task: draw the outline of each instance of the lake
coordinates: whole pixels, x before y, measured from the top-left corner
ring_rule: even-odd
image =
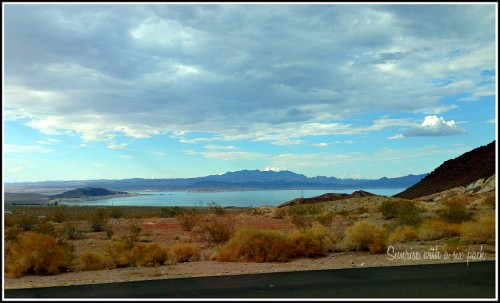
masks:
[[[350,194],[358,189],[333,190],[326,189],[322,190],[273,190],[251,191],[232,191],[210,192],[155,192],[151,191],[129,192],[140,195],[136,196],[122,197],[116,197],[98,200],[71,202],[60,202],[60,204],[71,205],[115,206],[207,206],[211,203],[216,203],[223,207],[231,206],[238,207],[257,207],[265,205],[272,206],[277,206],[293,199],[303,197],[307,198],[321,195],[327,193],[345,193]],[[395,189],[369,189],[364,191],[384,196],[391,196],[403,191],[406,188],[397,188]]]

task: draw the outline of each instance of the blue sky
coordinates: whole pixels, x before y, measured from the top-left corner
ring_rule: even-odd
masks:
[[[246,169],[289,170],[309,176],[332,176],[342,178],[376,178],[428,173],[446,161],[496,139],[497,4],[252,4],[15,4],[3,3],[3,181],[8,182],[99,179],[196,177]]]

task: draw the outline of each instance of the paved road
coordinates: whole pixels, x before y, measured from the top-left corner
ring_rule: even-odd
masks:
[[[5,299],[14,298],[153,298],[302,298],[495,298],[495,272],[496,266],[495,261],[443,264],[345,269],[242,275],[172,279],[58,287],[5,290]]]

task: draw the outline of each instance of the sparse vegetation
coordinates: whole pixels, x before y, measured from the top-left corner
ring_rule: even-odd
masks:
[[[455,199],[444,203],[444,208],[437,211],[437,212],[442,219],[450,223],[461,223],[472,219],[472,213],[467,209],[464,201],[457,199]]]
[[[387,247],[387,241],[388,237],[387,232],[384,228],[376,224],[365,221],[359,221],[352,226],[346,229],[345,236],[345,241],[347,241],[347,246],[352,246],[355,250],[362,251],[366,250],[372,253],[381,253],[386,251]]]
[[[380,210],[385,219],[391,219],[395,218],[399,224],[403,225],[407,225],[416,226],[421,223],[422,220],[419,213],[419,210],[414,201],[405,200],[395,201],[387,200],[381,203]]]
[[[105,230],[106,226],[107,223],[109,218],[107,212],[105,208],[97,208],[94,213],[90,216],[89,221],[91,224],[91,230],[95,232],[97,232]]]
[[[174,263],[178,263],[194,261],[198,261],[201,256],[201,251],[199,247],[197,247],[190,243],[176,243],[170,247],[168,254],[170,260]]]
[[[441,219],[431,218],[432,219],[427,219],[423,221],[423,222],[419,227],[417,231],[419,241],[420,240],[425,241],[441,239],[454,236],[459,236],[461,232],[461,227],[459,224],[449,223]]]
[[[68,268],[71,260],[70,256],[62,247],[58,245],[55,239],[49,235],[33,232],[28,232],[19,238],[18,241],[14,242],[10,248],[9,259],[6,263],[6,272],[13,277],[20,277],[27,274],[44,275],[51,275],[59,273],[62,270]]]
[[[495,235],[496,229],[495,219],[494,215],[480,217],[477,221],[472,221],[463,223],[462,229],[460,234],[462,239],[466,242],[472,244],[495,244]]]

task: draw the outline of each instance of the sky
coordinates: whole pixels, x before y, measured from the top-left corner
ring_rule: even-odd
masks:
[[[3,182],[144,178],[185,178],[211,175],[240,170],[288,170],[311,177],[364,178],[372,179],[429,173],[445,161],[496,140],[497,106],[497,2],[478,4],[411,4],[265,3],[203,4],[144,3],[44,4],[3,3]]]

